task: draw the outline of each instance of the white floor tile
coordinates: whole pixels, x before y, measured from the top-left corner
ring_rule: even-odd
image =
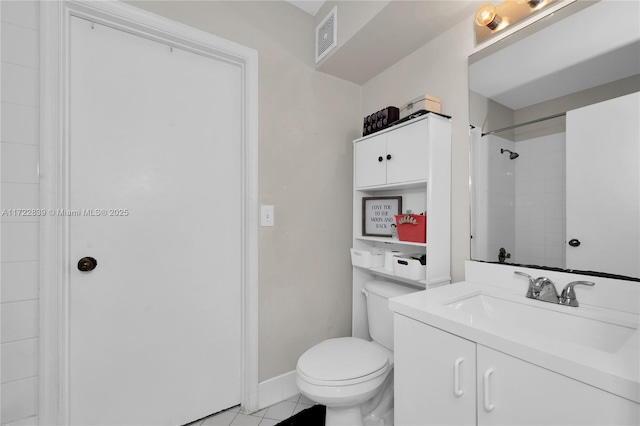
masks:
[[[311,406],[313,405],[297,403],[296,407],[293,412],[293,414],[297,414],[299,412],[308,408],[313,407]]]
[[[237,412],[229,411],[225,411],[207,418],[201,424],[201,426],[229,426],[238,414]]]
[[[297,403],[299,400],[301,396],[301,394],[298,394],[286,399],[286,401],[291,402]]]
[[[230,425],[234,426],[258,426],[263,418],[239,413]]]
[[[287,401],[283,401],[269,408],[263,417],[278,420],[284,420],[288,418],[292,415],[296,405],[295,403]]]
[[[263,419],[262,419],[259,425],[260,426],[273,426],[277,425],[280,421],[281,420],[277,420],[265,418]]]
[[[263,409],[253,413],[250,413],[250,415],[258,417],[264,417],[265,414],[268,409],[269,408],[265,408]]]
[[[298,399],[298,403],[306,404],[310,405],[314,405],[317,403],[304,396],[305,395],[301,395],[299,401]]]

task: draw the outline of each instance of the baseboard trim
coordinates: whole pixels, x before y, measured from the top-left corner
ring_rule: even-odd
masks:
[[[265,408],[287,399],[299,393],[299,390],[296,384],[296,372],[295,370],[259,383],[258,400],[259,409]]]

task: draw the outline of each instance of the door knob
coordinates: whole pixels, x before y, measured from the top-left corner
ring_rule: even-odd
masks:
[[[577,239],[571,239],[568,243],[569,245],[573,247],[577,247],[580,246],[581,242]]]
[[[91,257],[84,257],[78,261],[78,265],[77,266],[78,270],[85,272],[87,272],[91,271],[95,269],[97,265],[97,261],[95,258]]]

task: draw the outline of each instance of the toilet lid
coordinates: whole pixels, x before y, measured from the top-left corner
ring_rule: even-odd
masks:
[[[324,341],[308,350],[299,358],[297,367],[299,371],[309,378],[325,381],[345,381],[352,380],[377,373],[381,374],[386,372],[389,358],[387,352],[379,346],[371,342],[358,338],[349,337],[329,339]]]

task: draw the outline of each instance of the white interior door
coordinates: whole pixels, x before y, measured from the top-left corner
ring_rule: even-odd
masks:
[[[143,425],[184,424],[241,402],[241,214],[241,74],[238,66],[178,49],[131,34],[72,17],[70,57],[70,195],[69,204],[75,216],[69,217],[70,293],[70,419],[72,424]],[[86,256],[97,259],[96,269],[81,273],[74,262]]]
[[[566,245],[566,267],[570,269],[599,271],[636,277],[640,277],[640,93],[631,94],[568,112],[566,118],[567,172],[567,243],[574,238],[581,243],[578,247]]]

